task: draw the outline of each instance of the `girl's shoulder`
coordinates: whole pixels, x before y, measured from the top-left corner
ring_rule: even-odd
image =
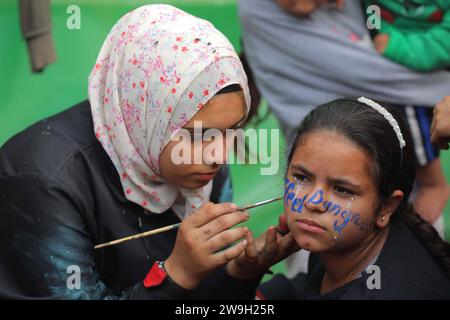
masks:
[[[359,285],[359,290],[354,291],[350,290],[347,293],[350,297],[359,291],[361,298],[390,299],[450,299],[450,280],[441,268],[438,263],[428,251],[424,245],[410,229],[399,219],[394,219],[391,224],[389,235],[383,248],[378,258],[374,263],[372,267],[364,272]]]

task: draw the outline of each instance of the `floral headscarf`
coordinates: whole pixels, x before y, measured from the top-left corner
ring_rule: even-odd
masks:
[[[209,200],[212,182],[199,189],[187,189],[165,182],[160,175],[159,155],[173,136],[181,128],[221,89],[232,84],[238,84],[243,88],[248,114],[250,99],[246,76],[241,63],[233,47],[224,35],[217,30],[210,22],[200,19],[169,5],[146,5],[129,12],[116,23],[105,40],[90,76],[88,89],[96,136],[111,159],[120,176],[124,193],[127,199],[155,213],[160,213],[172,208],[179,217],[183,218]]]

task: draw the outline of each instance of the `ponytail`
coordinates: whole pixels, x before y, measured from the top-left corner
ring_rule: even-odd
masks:
[[[400,216],[403,221],[418,238],[448,277],[450,278],[450,243],[443,240],[433,226],[426,221],[413,209],[412,205],[408,205],[405,209],[401,211]]]

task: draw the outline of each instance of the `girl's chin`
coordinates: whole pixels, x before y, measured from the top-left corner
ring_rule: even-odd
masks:
[[[298,233],[300,234],[294,235],[294,237],[298,245],[303,249],[309,251],[313,253],[322,253],[320,252],[328,251],[333,248],[331,241],[328,241],[322,237],[318,237],[314,235],[310,235],[302,233]]]
[[[187,177],[185,180],[177,184],[180,186],[187,189],[192,189],[192,190],[204,187],[206,185],[210,182],[208,181],[201,181],[194,179],[191,177]]]

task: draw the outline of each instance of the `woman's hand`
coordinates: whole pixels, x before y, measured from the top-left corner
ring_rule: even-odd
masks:
[[[374,39],[374,44],[375,48],[378,53],[383,54],[385,51],[388,45],[390,36],[387,34],[383,34],[379,33],[381,34],[376,35]]]
[[[434,114],[431,127],[431,141],[442,149],[449,149],[450,137],[450,96],[446,96],[434,109]]]
[[[309,15],[322,6],[326,4],[332,5],[337,9],[342,10],[344,6],[344,0],[276,0],[279,6],[284,9],[297,16],[304,17]]]
[[[187,289],[194,289],[208,273],[225,264],[235,258],[245,250],[248,241],[244,240],[222,251],[220,250],[238,240],[245,237],[248,231],[247,227],[230,228],[247,220],[249,216],[247,212],[236,211],[238,207],[234,204],[226,203],[217,204],[207,203],[198,210],[185,219],[180,225],[173,251],[164,264],[167,274],[179,285]]]
[[[278,227],[271,227],[263,234],[255,240],[251,232],[247,232],[247,245],[244,252],[240,254],[237,258],[229,262],[227,266],[228,273],[232,276],[243,279],[252,279],[263,275],[271,266],[284,259],[300,249],[291,233],[288,232],[283,235],[281,234],[288,229],[285,225],[284,214],[279,219],[279,223]]]

